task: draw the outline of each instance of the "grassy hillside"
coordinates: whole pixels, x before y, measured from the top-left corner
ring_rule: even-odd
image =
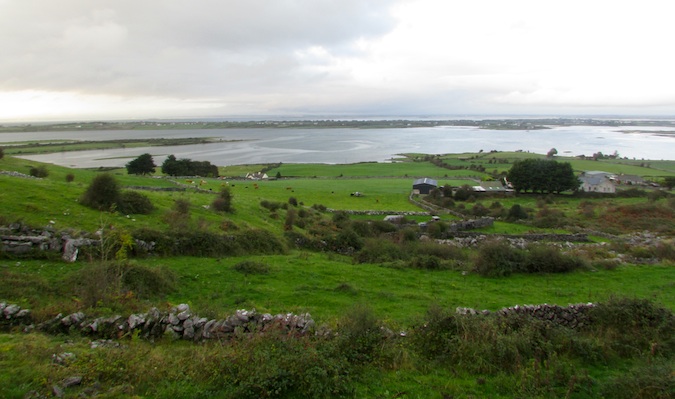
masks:
[[[37,179],[0,174],[0,225],[18,222],[34,227],[87,234],[103,229],[102,249],[83,250],[77,262],[67,263],[55,257],[1,255],[0,260],[0,301],[31,309],[36,323],[78,311],[103,316],[144,312],[154,306],[164,311],[184,302],[200,317],[223,318],[241,308],[273,313],[310,313],[319,325],[334,331],[335,335],[298,337],[288,333],[245,334],[201,345],[166,337],[151,343],[137,336],[121,338],[123,345],[92,349],[90,339],[76,334],[54,336],[8,327],[0,336],[0,397],[52,396],[68,377],[82,376],[81,384],[64,390],[64,396],[116,397],[371,397],[376,398],[519,397],[666,397],[673,388],[672,374],[675,288],[675,203],[662,191],[636,192],[634,196],[529,195],[486,197],[476,196],[450,204],[450,210],[472,217],[489,214],[499,219],[493,226],[473,231],[482,234],[568,233],[589,232],[593,243],[553,243],[490,253],[490,244],[458,248],[434,242],[457,216],[440,211],[441,222],[430,223],[423,236],[416,222],[430,222],[430,216],[410,217],[409,224],[398,227],[382,222],[382,216],[354,216],[322,210],[407,212],[422,210],[408,200],[414,177],[433,177],[442,185],[461,186],[488,175],[476,168],[507,170],[516,158],[539,155],[523,153],[443,155],[444,167],[420,154],[401,162],[383,164],[327,165],[254,165],[220,168],[226,179],[203,179],[129,176],[124,169],[109,171],[124,189],[181,187],[186,191],[134,190],[148,197],[156,209],[146,216],[91,210],[80,203],[81,196],[100,171],[71,169],[47,165],[48,177]],[[545,303],[562,305],[588,302],[608,304],[588,329],[570,329],[526,319],[460,318],[453,313],[456,307],[497,310],[507,306]],[[652,163],[650,167],[602,161],[573,161],[574,167],[653,176],[674,175],[673,162]],[[126,237],[152,237],[166,254],[176,248],[176,256],[129,251],[128,256],[103,256],[119,250]],[[6,156],[0,160],[0,170],[27,173],[38,164]],[[211,205],[223,187],[232,194],[233,213],[216,212]],[[497,278],[481,272],[486,265],[509,264],[517,268]],[[263,168],[278,180],[253,181],[234,178]],[[517,205],[528,215],[524,220],[509,219],[510,209]],[[74,353],[74,359],[55,364],[52,354]],[[615,236],[641,237],[646,229],[652,233],[640,241],[622,241]],[[551,272],[548,266],[574,265],[568,272]],[[187,256],[182,250],[209,252],[210,256]],[[187,210],[176,211],[177,201],[187,203]],[[523,271],[526,264],[541,272]]]

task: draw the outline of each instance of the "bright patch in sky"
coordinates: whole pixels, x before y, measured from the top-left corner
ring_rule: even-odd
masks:
[[[357,115],[559,114],[675,115],[675,59],[670,48],[672,6],[666,1],[619,2],[615,1],[449,0],[302,0],[282,2],[260,0],[142,1],[42,0],[0,1],[0,46],[3,50],[3,61],[0,65],[0,121],[113,118],[191,117],[249,115]]]

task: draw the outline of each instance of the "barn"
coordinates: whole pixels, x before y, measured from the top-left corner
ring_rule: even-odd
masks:
[[[436,180],[428,178],[423,178],[413,181],[413,190],[421,194],[428,194],[433,189],[438,187],[438,183]]]

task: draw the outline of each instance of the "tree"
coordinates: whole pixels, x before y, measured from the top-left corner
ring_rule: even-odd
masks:
[[[161,166],[162,173],[173,176],[192,176],[213,177],[217,177],[219,174],[217,166],[207,161],[192,161],[189,159],[177,159],[173,154],[168,156]]]
[[[672,190],[675,185],[675,176],[666,176],[668,177],[664,177],[663,185],[669,190]]]
[[[0,147],[0,159],[4,158],[4,148],[2,147]]]
[[[112,209],[117,204],[119,197],[119,187],[117,182],[113,176],[107,173],[104,173],[96,176],[80,199],[80,203],[94,209],[107,211]]]
[[[556,193],[569,190],[575,190],[579,187],[580,183],[573,170],[570,164],[566,162],[560,163],[556,161],[530,158],[529,159],[519,160],[514,163],[508,173],[508,180],[513,186],[516,192],[526,191]]]
[[[211,207],[215,210],[219,212],[225,212],[230,213],[234,212],[232,205],[232,193],[228,187],[223,187],[219,193],[217,198],[212,202]]]
[[[144,153],[135,159],[126,164],[126,167],[128,174],[145,175],[154,173],[156,165],[150,153]]]

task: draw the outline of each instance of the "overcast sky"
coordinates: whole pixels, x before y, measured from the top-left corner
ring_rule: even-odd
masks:
[[[318,117],[344,115],[362,116],[467,115],[675,115],[675,55],[672,44],[672,23],[675,7],[671,1],[535,0],[108,0],[0,0],[0,121],[219,117],[268,115]]]

